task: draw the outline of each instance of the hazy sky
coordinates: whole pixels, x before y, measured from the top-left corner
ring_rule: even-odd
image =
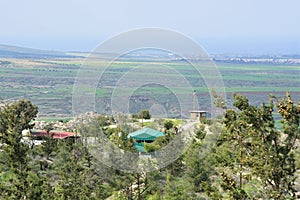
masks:
[[[180,32],[192,38],[206,48],[209,53],[300,53],[300,0],[294,0],[187,0],[183,1],[169,0],[86,0],[43,0],[0,0],[0,44],[7,44],[45,49],[68,50],[79,50],[90,51],[105,39],[124,31],[145,27],[156,27],[172,29]]]

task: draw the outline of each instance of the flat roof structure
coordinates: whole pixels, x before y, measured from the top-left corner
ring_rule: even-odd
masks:
[[[194,111],[190,111],[190,113],[200,113],[198,114],[203,113],[207,113],[207,111],[201,110],[192,110]]]

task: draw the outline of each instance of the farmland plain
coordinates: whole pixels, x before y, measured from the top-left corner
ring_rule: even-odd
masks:
[[[0,97],[5,100],[11,100],[23,98],[29,99],[39,107],[39,118],[63,118],[72,116],[72,99],[73,87],[76,80],[77,74],[84,60],[84,56],[73,56],[47,57],[37,56],[32,58],[28,57],[22,58],[18,58],[4,57],[0,58]],[[299,77],[300,73],[300,65],[290,64],[286,64],[219,62],[216,62],[216,66],[220,73],[222,78],[227,96],[226,98],[227,102],[231,103],[231,95],[234,93],[240,93],[248,97],[251,103],[258,105],[262,102],[268,102],[270,92],[279,97],[284,96],[286,91],[290,92],[295,100],[300,100],[300,81]],[[204,109],[209,110],[211,101],[208,88],[205,83],[205,78],[215,78],[213,77],[202,77],[193,70],[186,61],[155,59],[134,59],[120,59],[111,64],[105,73],[105,77],[95,90],[96,111],[110,113],[110,98],[118,80],[127,73],[132,71],[136,66],[147,65],[154,68],[157,66],[158,70],[152,70],[153,73],[158,73],[161,66],[170,66],[177,71],[188,81],[196,92],[199,109]],[[141,109],[149,108],[154,103],[162,104],[169,110],[178,108],[178,103],[175,95],[180,95],[192,98],[193,92],[190,88],[178,86],[175,93],[162,85],[154,84],[150,84],[139,87],[132,95],[132,104],[130,110],[132,112],[137,112]],[[160,78],[172,80],[176,80],[177,73],[169,73],[160,76]],[[137,72],[136,77],[143,76],[143,73]]]

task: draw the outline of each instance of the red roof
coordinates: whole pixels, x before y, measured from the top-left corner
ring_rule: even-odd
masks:
[[[51,136],[53,133],[53,138],[56,139],[63,139],[74,136],[77,134],[73,132],[66,132],[54,131],[50,131],[50,133],[46,133],[48,132],[44,130],[39,130],[37,131],[31,131],[34,136],[39,137],[39,136],[42,137],[42,136],[47,137]]]

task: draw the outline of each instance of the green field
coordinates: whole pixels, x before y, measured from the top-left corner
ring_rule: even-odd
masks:
[[[39,106],[39,117],[70,117],[72,114],[72,95],[73,85],[76,79],[77,73],[83,60],[82,58],[30,59],[22,59],[0,58],[0,96],[4,99],[17,99],[22,98],[29,99]],[[271,92],[277,96],[283,96],[286,91],[290,91],[295,100],[300,98],[300,66],[292,65],[251,64],[223,63],[217,63],[218,70],[220,71],[227,95],[227,102],[231,101],[231,94],[238,92],[248,96],[251,102],[255,104],[259,104],[263,101],[268,101],[268,96]],[[164,66],[171,68],[177,72],[171,73],[160,74],[159,77],[170,81],[177,80],[179,74],[185,78],[197,92],[196,94],[200,109],[210,108],[210,97],[208,93],[208,89],[203,78],[186,62],[155,60],[151,61],[131,60],[117,60],[107,68],[95,92],[96,96],[96,110],[102,111],[105,110],[109,113],[109,108],[104,107],[110,103],[110,98],[117,83],[127,72],[132,76],[137,77],[146,76],[141,72],[130,71],[137,67],[146,65],[152,69],[145,75],[155,77]],[[131,111],[135,112],[154,103],[164,104],[168,100],[170,109],[178,107],[178,103],[175,95],[183,96],[191,98],[192,92],[191,88],[183,87],[178,83],[172,92],[168,87],[153,84],[143,86],[134,91],[132,101],[138,102],[131,106]],[[124,87],[122,91],[130,93],[131,89]],[[92,63],[91,69],[99,67],[96,63]],[[214,79],[213,75],[206,77],[206,79]],[[205,70],[211,70],[208,66]]]

